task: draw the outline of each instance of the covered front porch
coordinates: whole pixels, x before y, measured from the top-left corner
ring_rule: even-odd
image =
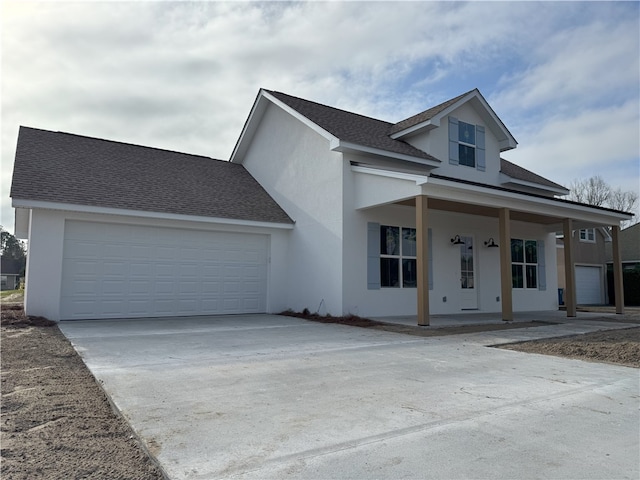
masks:
[[[443,248],[443,236],[454,246],[463,241],[456,231],[439,232],[438,245],[433,246],[432,218],[450,215],[462,215],[474,217],[476,223],[486,221],[496,225],[495,234],[487,238],[476,238],[476,252],[482,244],[496,251],[495,262],[499,264],[492,282],[499,292],[495,298],[500,304],[500,320],[509,322],[530,316],[518,305],[518,299],[528,292],[517,285],[521,278],[514,279],[514,272],[522,274],[527,265],[519,266],[512,257],[512,250],[515,242],[512,229],[516,224],[522,231],[522,225],[530,225],[548,236],[562,231],[568,239],[574,230],[583,228],[606,227],[611,230],[614,261],[614,273],[616,314],[624,313],[619,237],[620,221],[631,219],[631,214],[567,201],[548,196],[458,180],[436,175],[419,174],[369,166],[358,165],[351,168],[355,173],[355,205],[357,210],[366,211],[384,206],[395,205],[413,208],[415,212],[417,315],[398,317],[415,324],[426,326],[451,321],[450,317],[432,314],[430,307],[430,290],[433,286],[433,257],[435,248]],[[568,317],[576,317],[576,287],[572,248],[565,246],[565,272],[566,280],[565,297],[566,311],[558,314]],[[531,266],[536,288],[546,291],[545,264],[543,260]],[[481,313],[477,318],[495,319],[495,312]],[[535,248],[542,250],[545,244],[541,240]],[[549,290],[555,290],[554,283],[550,283]],[[467,281],[462,273],[461,283]],[[554,248],[550,241],[547,248]],[[442,221],[437,227],[442,229]]]

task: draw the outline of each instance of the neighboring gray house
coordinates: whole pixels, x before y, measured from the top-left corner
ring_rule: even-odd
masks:
[[[640,265],[640,222],[625,229],[620,232],[620,251],[623,269],[623,270],[632,269]],[[612,265],[613,261],[613,256],[611,243],[610,244],[605,245],[605,256],[607,264]]]
[[[22,264],[20,261],[3,257],[0,257],[0,270],[1,290],[14,290],[18,288],[21,279],[20,272]]]
[[[608,300],[606,292],[606,263],[605,246],[611,244],[611,236],[607,228],[601,227],[599,228],[586,228],[573,231],[571,240],[574,254],[574,270],[576,282],[576,290],[577,304],[584,305],[593,305],[606,304]],[[558,272],[558,289],[566,289],[565,280],[564,235],[559,235],[556,240]]]

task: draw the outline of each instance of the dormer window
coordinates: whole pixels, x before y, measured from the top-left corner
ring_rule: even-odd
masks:
[[[475,168],[476,164],[476,126],[460,121],[458,122],[459,139],[459,164]]]
[[[454,165],[463,165],[469,167],[475,168],[480,171],[485,171],[485,130],[483,126],[467,123],[459,120],[453,117],[449,117],[449,149],[450,163]]]

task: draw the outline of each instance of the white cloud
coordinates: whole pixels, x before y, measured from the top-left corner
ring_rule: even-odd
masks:
[[[621,138],[638,123],[631,113],[638,100],[638,5],[576,3],[482,2],[335,2],[297,3],[179,2],[44,3],[3,1],[2,5],[2,158],[1,187],[2,223],[9,228],[13,222],[7,196],[19,124],[225,158],[229,156],[260,86],[394,122],[478,86],[520,141],[517,153],[527,166],[543,174],[554,173],[544,162],[531,164],[533,158],[550,158],[550,151],[567,152],[582,144],[590,146],[584,157],[590,166],[598,154],[608,153],[608,158],[626,158],[636,145]],[[566,139],[555,138],[543,119],[572,132]]]

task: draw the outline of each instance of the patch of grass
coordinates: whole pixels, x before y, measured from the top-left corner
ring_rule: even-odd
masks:
[[[2,290],[0,293],[0,300],[7,302],[14,302],[18,303],[24,301],[24,290]]]
[[[21,290],[17,290],[10,290],[0,291],[0,298],[3,299],[12,295],[22,294],[25,293]]]

